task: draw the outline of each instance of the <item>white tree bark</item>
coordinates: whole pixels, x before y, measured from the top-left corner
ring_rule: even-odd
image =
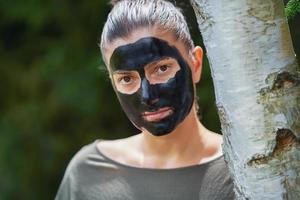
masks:
[[[192,0],[191,2],[194,8],[209,60],[215,89],[216,100],[224,138],[223,149],[230,172],[235,184],[235,191],[237,199],[272,200],[290,199],[295,200],[300,200],[300,74],[292,44],[288,26],[284,13],[284,6],[282,0]]]

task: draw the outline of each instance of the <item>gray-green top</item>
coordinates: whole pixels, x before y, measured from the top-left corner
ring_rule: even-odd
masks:
[[[134,167],[125,165],[110,159],[100,152],[96,145],[100,141],[97,140],[92,143],[85,146],[73,157],[68,166],[56,196],[55,200],[229,200],[234,199],[233,184],[228,172],[223,155],[209,162],[198,165],[169,169],[155,169]]]

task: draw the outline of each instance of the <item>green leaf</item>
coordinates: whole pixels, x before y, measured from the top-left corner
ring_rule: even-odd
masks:
[[[294,18],[295,15],[300,12],[300,0],[290,0],[287,4],[285,9],[285,13],[288,19],[290,19]]]

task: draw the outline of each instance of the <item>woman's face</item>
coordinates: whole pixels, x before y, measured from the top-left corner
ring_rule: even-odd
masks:
[[[107,52],[105,56],[108,62],[109,71],[114,89],[123,108],[128,117],[136,127],[142,130],[146,130],[154,135],[158,136],[165,135],[173,131],[186,117],[190,113],[194,100],[194,78],[191,66],[193,63],[186,49],[182,43],[174,40],[172,34],[164,34],[164,36],[159,36],[147,31],[140,31],[132,34],[130,38],[117,40],[110,46],[111,52]]]

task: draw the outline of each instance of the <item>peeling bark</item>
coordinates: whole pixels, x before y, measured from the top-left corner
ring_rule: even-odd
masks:
[[[228,167],[235,184],[235,192],[238,199],[265,200],[300,199],[300,72],[293,49],[287,21],[284,15],[284,6],[282,0],[191,0],[194,9],[210,63],[215,90],[216,100],[224,138],[223,149]]]
[[[292,148],[299,148],[300,146],[300,140],[296,138],[296,137],[292,131],[288,129],[278,129],[276,133],[276,143],[274,148],[272,152],[270,155],[256,154],[247,162],[248,165],[252,167],[256,165],[267,164],[270,160],[275,158],[277,159],[281,159],[287,152],[288,151],[292,150]]]

